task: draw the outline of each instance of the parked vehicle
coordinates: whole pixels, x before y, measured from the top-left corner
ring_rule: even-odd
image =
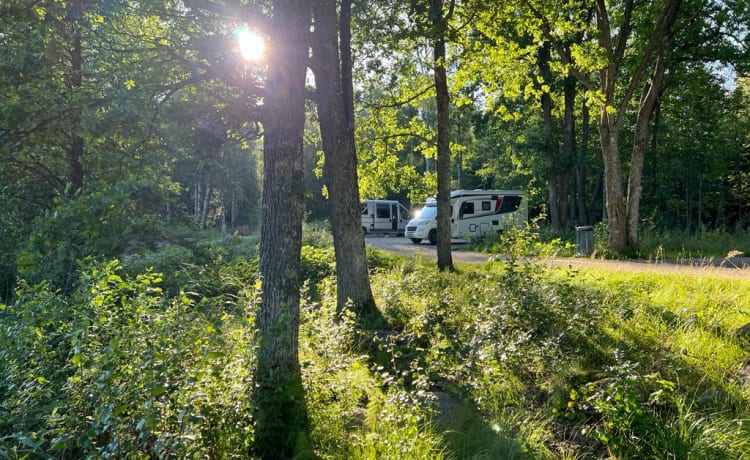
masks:
[[[498,233],[510,228],[520,228],[524,226],[528,218],[528,202],[524,191],[518,190],[456,190],[451,192],[451,208],[452,238],[480,237],[492,233]],[[437,204],[434,199],[430,199],[414,218],[407,223],[405,234],[413,243],[418,244],[426,238],[433,245],[437,243]]]
[[[393,234],[399,236],[403,235],[405,230],[406,225],[410,218],[410,214],[406,207],[394,200],[366,200],[360,203],[362,228],[365,235],[372,234]]]

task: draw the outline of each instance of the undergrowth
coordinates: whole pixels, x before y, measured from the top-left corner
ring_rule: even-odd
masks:
[[[749,280],[545,269],[522,256],[529,240],[515,241],[517,257],[443,274],[423,260],[398,258],[368,251],[374,294],[388,326],[365,330],[350,310],[337,311],[332,251],[317,234],[302,251],[302,269],[306,282],[301,304],[300,357],[313,450],[320,459],[661,458],[733,459],[750,457],[750,341],[741,326],[750,322]],[[251,387],[255,339],[252,313],[257,305],[255,245],[242,241],[163,249],[128,262],[125,269],[117,262],[84,262],[76,289],[68,295],[43,284],[18,286],[15,299],[0,310],[0,458],[247,458],[253,443]],[[149,269],[146,260],[166,271],[163,275]]]

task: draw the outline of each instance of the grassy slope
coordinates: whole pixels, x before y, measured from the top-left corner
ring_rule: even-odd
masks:
[[[336,317],[331,250],[303,250],[303,269],[313,281],[303,297],[300,347],[313,446],[318,457],[335,459],[536,458],[747,458],[750,454],[750,343],[733,333],[750,319],[750,279],[720,279],[707,275],[648,274],[590,269],[550,269],[535,265],[498,263],[484,267],[462,266],[459,273],[437,273],[430,262],[371,253],[373,288],[389,327],[373,330],[358,328],[352,316]],[[0,395],[0,457],[19,458],[31,453],[71,458],[112,453],[121,458],[149,453],[155,456],[235,458],[247,453],[252,441],[249,400],[253,349],[251,310],[257,300],[254,264],[228,261],[229,247],[214,251],[223,257],[166,274],[163,284],[169,289],[186,288],[188,296],[165,301],[152,286],[156,278],[119,278],[114,268],[98,269],[87,276],[86,288],[69,299],[42,287],[32,289],[0,313]]]
[[[406,262],[394,270],[376,276],[374,283],[381,307],[394,326],[389,358],[377,366],[397,382],[386,391],[407,391],[411,396],[421,391],[433,400],[434,421],[427,438],[439,437],[443,455],[454,458],[580,458],[651,456],[662,458],[670,452],[680,458],[733,458],[750,455],[748,436],[750,385],[740,370],[748,358],[747,344],[733,337],[732,332],[750,319],[750,281],[705,277],[606,272],[599,270],[545,274],[536,266],[518,266],[511,270],[501,265],[479,272],[465,266],[462,274],[443,274]]]

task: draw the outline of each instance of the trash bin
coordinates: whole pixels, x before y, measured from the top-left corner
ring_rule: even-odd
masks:
[[[594,247],[593,228],[592,226],[582,226],[576,227],[577,237],[577,256],[590,256],[593,252]]]

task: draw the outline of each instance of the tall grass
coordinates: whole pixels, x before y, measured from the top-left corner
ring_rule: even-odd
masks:
[[[705,258],[720,257],[727,257],[731,252],[739,256],[744,255],[750,257],[750,233],[740,229],[734,232],[703,230],[698,232],[672,231],[663,231],[657,232],[644,229],[640,232],[637,253],[638,258],[654,260],[665,259],[671,259],[690,262],[699,262]]]

